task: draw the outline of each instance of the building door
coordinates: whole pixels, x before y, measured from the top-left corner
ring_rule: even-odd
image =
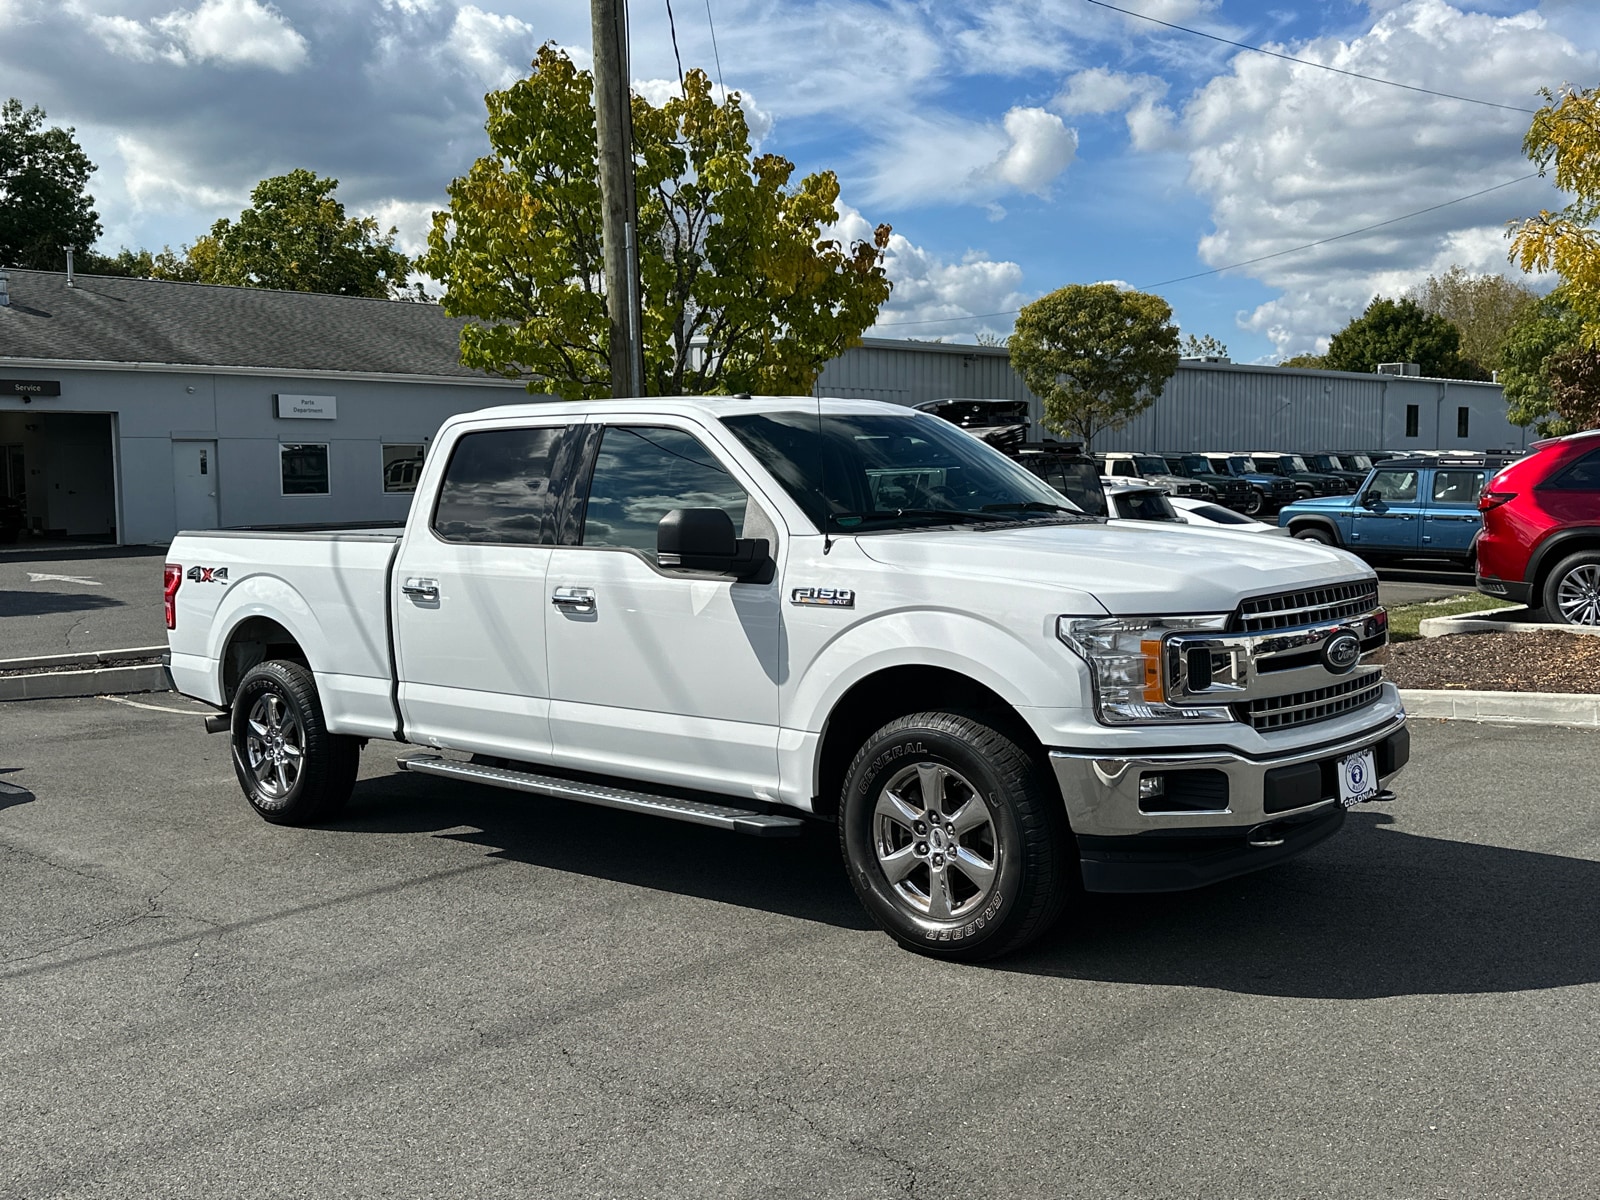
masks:
[[[175,506],[176,527],[178,531],[215,529],[219,524],[219,514],[215,441],[175,441],[173,445]]]

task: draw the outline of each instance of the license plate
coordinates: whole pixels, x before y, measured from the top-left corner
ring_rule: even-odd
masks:
[[[1341,759],[1338,764],[1339,788],[1340,803],[1347,808],[1372,800],[1378,794],[1379,784],[1373,749],[1367,749]]]

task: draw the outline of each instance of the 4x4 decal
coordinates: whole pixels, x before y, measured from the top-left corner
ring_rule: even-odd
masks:
[[[186,576],[190,581],[201,583],[224,583],[228,582],[229,569],[225,567],[212,568],[208,567],[194,566],[187,571]]]

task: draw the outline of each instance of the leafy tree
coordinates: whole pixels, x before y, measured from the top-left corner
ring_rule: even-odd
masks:
[[[1180,346],[1180,356],[1185,357],[1228,357],[1228,347],[1222,342],[1209,334],[1198,336],[1190,334],[1184,337]]]
[[[339,181],[319,177],[309,170],[299,169],[261,181],[251,192],[251,203],[234,222],[224,218],[186,250],[185,268],[200,282],[298,291],[383,298],[403,288],[411,268],[409,258],[394,248],[395,227],[383,233],[374,217],[348,218],[343,204],[333,197]]]
[[[1180,339],[1168,304],[1158,296],[1120,289],[1111,284],[1065,286],[1022,308],[1009,344],[1011,362],[1031,391],[1043,401],[1045,424],[1056,431],[1073,433],[1088,445],[1100,431],[1118,429],[1149,406],[1178,367]]]
[[[1524,311],[1508,333],[1502,353],[1501,382],[1508,408],[1508,419],[1521,426],[1537,425],[1540,432],[1547,435],[1572,431],[1564,427],[1553,388],[1552,371],[1560,357],[1581,346],[1583,321],[1571,304],[1566,288],[1559,288]]]
[[[1003,347],[1009,345],[1009,335],[1001,335],[986,331],[981,331],[975,335],[976,344],[980,346],[993,347]]]
[[[1559,420],[1548,423],[1554,427],[1548,432],[1562,434],[1600,427],[1600,350],[1582,346],[1573,346],[1554,355],[1549,364],[1550,391]]]
[[[91,250],[75,259],[75,268],[83,274],[194,281],[197,277],[184,258],[165,246],[160,253],[153,254],[147,250],[131,250],[124,246],[113,257]]]
[[[810,175],[791,186],[794,164],[775,154],[752,155],[746,120],[736,93],[715,104],[707,75],[695,69],[685,77],[684,94],[655,107],[637,95],[632,98],[646,393],[809,391],[823,364],[857,342],[891,289],[881,262],[890,227],[879,225],[872,241],[846,245],[823,234],[838,218],[838,183],[832,171]],[[446,285],[442,303],[449,314],[471,318],[460,339],[463,364],[529,380],[528,388],[574,399],[609,395],[610,389],[592,78],[549,43],[540,49],[528,77],[487,96],[490,153],[449,186],[450,211],[436,214],[421,267]]]
[[[95,168],[76,141],[73,128],[44,127],[46,113],[37,105],[24,110],[19,100],[10,97],[0,107],[0,264],[39,270],[62,270],[65,266],[65,245],[86,252],[100,234],[101,228],[91,195],[84,190]]]
[[[1511,260],[1527,272],[1557,271],[1561,277],[1569,305],[1582,321],[1582,345],[1600,349],[1600,231],[1594,227],[1600,219],[1600,89],[1575,90],[1566,86],[1558,95],[1544,89],[1545,105],[1535,114],[1523,144],[1524,153],[1538,165],[1541,176],[1554,167],[1556,187],[1574,198],[1556,213],[1545,210],[1513,227]]]
[[[1432,276],[1404,293],[1404,298],[1411,300],[1424,312],[1445,318],[1459,329],[1461,357],[1489,372],[1498,371],[1503,365],[1501,356],[1506,337],[1519,316],[1538,300],[1537,292],[1523,283],[1498,274],[1473,275],[1457,264],[1441,276]]]
[[[1312,353],[1305,353],[1285,359],[1276,365],[1280,367],[1306,369],[1328,369],[1326,356]]]
[[[1325,359],[1328,369],[1371,373],[1383,362],[1418,363],[1424,376],[1451,379],[1485,379],[1484,371],[1462,360],[1459,352],[1461,332],[1447,319],[1424,312],[1416,303],[1408,299],[1391,300],[1377,296],[1363,313],[1331,338]]]

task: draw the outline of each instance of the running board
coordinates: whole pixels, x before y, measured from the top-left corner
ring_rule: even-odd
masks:
[[[433,755],[418,755],[396,759],[402,770],[462,780],[527,793],[543,795],[633,812],[644,813],[764,837],[798,836],[805,823],[800,817],[771,814],[732,806],[551,777],[523,771],[457,761]]]

